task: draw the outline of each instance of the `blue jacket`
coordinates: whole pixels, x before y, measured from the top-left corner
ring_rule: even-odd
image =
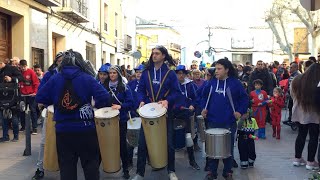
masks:
[[[38,90],[39,92],[39,89],[43,87],[45,83],[46,84],[48,82],[53,75],[57,74],[58,71],[55,69],[54,70],[48,71],[45,73],[41,81],[40,80],[40,85],[39,85]]]
[[[204,110],[209,95],[210,89],[212,86],[212,91],[207,108],[208,112],[207,117],[208,121],[220,123],[226,123],[228,124],[236,121],[232,107],[227,94],[227,88],[230,88],[231,93],[235,109],[235,111],[241,114],[246,114],[249,103],[249,99],[247,94],[241,83],[237,78],[230,77],[225,80],[212,79],[208,82],[204,88],[202,95],[201,102],[201,106]]]
[[[195,109],[197,106],[197,96],[196,91],[197,87],[193,82],[188,79],[186,79],[183,83],[179,83],[179,87],[180,93],[176,100],[174,107],[174,113],[175,117],[180,118],[187,118],[189,117],[194,113],[187,109],[182,109],[184,108],[188,108],[192,105]]]
[[[109,94],[102,85],[99,84],[94,78],[87,74],[81,71],[80,68],[73,66],[67,66],[62,69],[62,72],[58,73],[50,78],[48,82],[44,84],[42,88],[40,88],[36,96],[36,102],[41,103],[45,105],[54,105],[54,121],[56,121],[56,132],[67,132],[84,131],[96,128],[95,127],[94,120],[94,115],[93,110],[88,110],[86,114],[92,113],[85,118],[81,119],[81,114],[79,110],[76,112],[67,114],[59,112],[57,108],[58,102],[63,90],[65,82],[65,78],[72,79],[73,88],[78,96],[84,104],[91,104],[91,98],[93,97],[95,101],[95,105],[97,108],[106,107],[110,98]]]
[[[140,79],[140,81],[138,91],[138,103],[143,102],[146,104],[153,102],[157,102],[161,100],[167,100],[169,104],[169,105],[168,109],[172,109],[173,105],[174,105],[175,99],[180,93],[178,85],[178,80],[175,72],[169,69],[167,65],[163,64],[160,69],[159,68],[156,72],[156,78],[154,72],[154,68],[153,64],[149,69],[144,70]],[[160,81],[164,81],[163,84],[162,89],[160,90],[158,98],[156,97],[158,93],[160,86]],[[153,92],[155,100],[153,100],[152,95],[150,84],[151,84],[153,88]],[[168,71],[169,71],[169,72],[166,79],[164,80],[164,76]],[[151,79],[149,79],[148,75],[148,71],[150,73]]]
[[[124,92],[114,92],[117,98],[121,103],[121,104],[113,97],[111,98],[112,100],[111,104],[114,104],[121,105],[120,114],[120,122],[125,122],[129,120],[129,117],[128,112],[132,110],[134,100],[133,102],[133,100],[132,93],[129,87],[127,85]],[[113,96],[111,92],[109,92],[110,96]],[[109,88],[108,91],[110,91]]]
[[[133,107],[131,112],[131,116],[133,117],[137,117],[139,116],[137,112],[136,111],[139,107],[138,97],[138,93],[139,81],[136,79],[131,81],[128,84],[128,86],[131,90],[133,98]]]

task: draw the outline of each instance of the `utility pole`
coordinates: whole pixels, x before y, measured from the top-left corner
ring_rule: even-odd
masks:
[[[208,24],[208,27],[205,28],[208,29],[208,49],[206,53],[207,53],[209,57],[210,55],[211,57],[212,53],[213,48],[212,48],[210,43],[211,41],[211,36],[213,36],[213,32],[212,34],[211,29],[215,29],[212,27],[211,28]]]

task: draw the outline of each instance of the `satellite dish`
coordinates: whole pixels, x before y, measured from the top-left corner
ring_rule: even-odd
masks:
[[[138,50],[136,51],[131,55],[136,59],[140,59],[142,56],[141,52]]]
[[[195,51],[194,54],[195,57],[200,58],[202,56],[200,52],[199,51]]]

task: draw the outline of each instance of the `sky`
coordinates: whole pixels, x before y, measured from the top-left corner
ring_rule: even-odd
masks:
[[[175,27],[182,34],[183,38],[182,44],[193,44],[207,38],[207,30],[204,29],[209,25],[212,26],[219,26],[230,27],[238,29],[245,29],[251,26],[260,25],[266,25],[263,19],[265,11],[270,8],[272,0],[195,0],[197,1],[189,0],[137,0],[137,16],[147,19],[156,19],[164,23]],[[192,33],[192,37],[188,36]]]

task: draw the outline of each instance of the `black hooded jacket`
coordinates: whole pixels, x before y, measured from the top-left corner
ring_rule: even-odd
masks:
[[[19,82],[20,81],[24,80],[23,79],[23,77],[21,73],[17,67],[6,64],[1,70],[0,68],[0,83],[4,83],[5,82],[4,80],[5,76],[8,76],[12,78],[12,81],[10,82],[15,82],[17,78]]]

